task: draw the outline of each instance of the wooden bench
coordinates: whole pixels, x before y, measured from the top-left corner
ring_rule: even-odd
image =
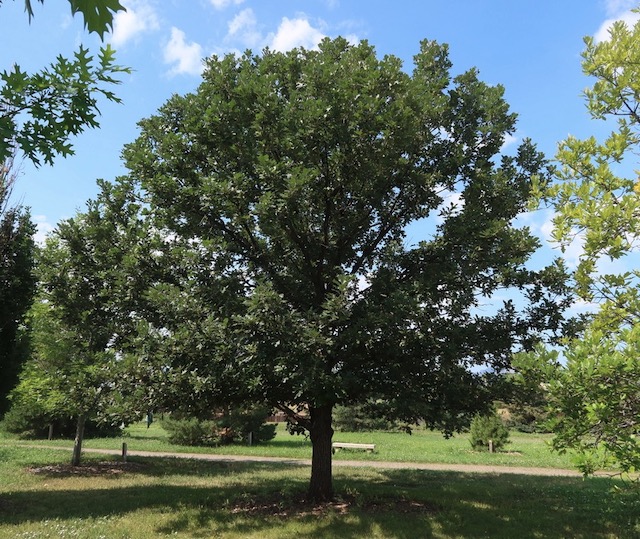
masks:
[[[348,443],[340,442],[332,442],[332,448],[333,452],[339,449],[358,449],[365,450],[371,452],[375,451],[375,444]]]

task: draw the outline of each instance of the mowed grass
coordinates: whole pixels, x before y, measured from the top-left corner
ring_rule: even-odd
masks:
[[[309,478],[309,468],[278,464],[225,463],[163,458],[132,458],[125,465],[97,455],[86,455],[81,470],[71,473],[66,465],[68,454],[55,450],[4,446],[0,448],[0,538],[25,539],[29,538],[132,539],[160,537],[195,538],[287,538],[292,537],[325,538],[627,538],[640,537],[640,497],[636,490],[617,490],[619,481],[607,478],[554,478],[518,475],[476,474],[359,468],[335,468],[334,473],[337,502],[316,507],[301,501]]]
[[[334,441],[376,444],[376,451],[372,453],[346,450],[337,451],[334,458],[338,460],[366,460],[404,462],[474,464],[529,467],[571,468],[575,466],[575,459],[570,453],[562,455],[549,449],[551,435],[511,432],[511,443],[502,451],[493,454],[472,450],[467,434],[460,434],[446,440],[441,433],[416,428],[411,435],[399,432],[367,432],[359,433],[335,432]],[[270,442],[253,446],[239,445],[216,447],[200,447],[180,446],[169,443],[167,434],[158,420],[148,430],[144,422],[135,424],[125,429],[123,438],[86,439],[84,446],[88,448],[119,449],[125,441],[129,450],[246,455],[309,459],[311,455],[311,442],[302,436],[292,436],[286,432],[283,425],[279,425],[276,438]],[[38,440],[38,444],[72,447],[72,440]],[[7,434],[0,438],[0,445],[9,441]],[[34,441],[19,441],[11,439],[12,443],[28,444]]]

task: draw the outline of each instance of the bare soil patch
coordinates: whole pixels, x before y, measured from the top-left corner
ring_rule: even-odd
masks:
[[[276,516],[284,518],[312,516],[322,516],[331,512],[345,515],[354,509],[368,513],[390,512],[404,514],[437,514],[443,509],[434,503],[403,498],[379,498],[368,500],[353,496],[339,496],[334,500],[326,502],[317,502],[311,501],[301,496],[289,498],[273,495],[275,496],[265,496],[245,497],[228,503],[227,508],[232,514],[243,514],[265,516]]]
[[[135,463],[113,462],[106,461],[96,463],[86,464],[82,464],[78,466],[73,466],[69,464],[58,464],[27,468],[27,472],[38,475],[44,475],[52,477],[84,477],[107,476],[113,476],[120,475],[127,472],[136,472],[144,468],[144,464]]]

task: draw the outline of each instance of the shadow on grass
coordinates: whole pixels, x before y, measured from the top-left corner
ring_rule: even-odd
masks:
[[[613,494],[612,480],[597,478],[586,481],[575,478],[545,478],[530,476],[478,474],[406,470],[343,469],[336,473],[335,484],[338,502],[321,506],[306,504],[301,499],[307,485],[307,470],[284,465],[182,461],[172,459],[136,459],[132,473],[144,475],[139,486],[130,476],[128,486],[109,481],[108,487],[92,488],[89,480],[78,489],[50,490],[44,477],[41,487],[6,492],[0,496],[0,523],[13,524],[41,521],[111,517],[124,518],[140,510],[162,515],[154,531],[159,534],[183,534],[193,536],[267,534],[273,530],[300,537],[336,537],[353,538],[371,536],[406,539],[418,537],[536,537],[555,538],[640,537],[640,497],[637,492]],[[210,477],[216,486],[202,486],[163,479],[157,484],[148,484],[149,477]]]
[[[436,518],[445,536],[484,537],[531,537],[558,538],[562,537],[583,538],[601,537],[640,538],[640,493],[636,490],[619,490],[620,483],[607,478],[592,478],[588,479],[564,477],[554,478],[525,475],[469,474],[446,472],[388,470],[383,473],[384,480],[379,487],[384,490],[392,486],[398,495],[419,499],[425,495],[439,500],[445,509]],[[369,492],[377,489],[379,485],[373,485]]]
[[[97,477],[101,479],[118,479],[125,475],[135,474],[140,476],[153,477],[182,476],[203,478],[233,476],[248,470],[256,474],[272,472],[279,467],[283,470],[308,469],[308,466],[298,466],[287,462],[269,463],[249,463],[232,459],[226,460],[212,460],[170,457],[129,457],[126,463],[114,456],[95,454],[85,455],[81,465],[76,467],[70,466],[67,462],[43,465],[41,460],[27,463],[27,470],[33,474],[48,478],[82,477],[86,478]]]

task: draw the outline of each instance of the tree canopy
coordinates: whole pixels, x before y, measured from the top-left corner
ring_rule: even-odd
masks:
[[[135,311],[143,302],[136,299],[143,288],[139,283],[139,270],[146,255],[139,251],[144,244],[144,232],[137,219],[138,207],[129,199],[124,191],[102,182],[102,191],[97,199],[89,202],[86,211],[60,223],[41,250],[38,267],[41,286],[40,301],[45,302],[36,312],[35,361],[53,382],[49,389],[54,399],[63,394],[65,410],[78,420],[78,424],[73,464],[79,463],[85,420],[90,417],[111,424],[119,424],[140,417],[142,411],[123,395],[119,385],[120,373],[126,370],[127,358],[120,355],[127,349],[119,343],[134,331],[136,323]]]
[[[314,447],[309,495],[317,500],[331,497],[331,416],[335,404],[374,405],[385,415],[454,432],[492,400],[492,374],[508,367],[513,349],[526,349],[546,333],[560,330],[566,287],[561,263],[533,272],[525,264],[539,243],[526,228],[515,228],[512,221],[527,208],[534,178],[548,178],[547,162],[528,140],[512,156],[500,155],[507,134],[514,132],[515,118],[503,99],[503,89],[482,84],[475,69],[452,78],[446,46],[424,41],[409,74],[394,55],[379,59],[368,42],[352,45],[342,38],[322,41],[318,49],[210,57],[197,92],[171,98],[156,115],[141,122],[141,136],[124,150],[126,162],[160,242],[153,261],[167,269],[164,279],[153,283],[147,297],[156,304],[157,318],[149,326],[145,357],[173,405],[209,411],[214,403],[260,401],[285,412],[294,428],[308,430]],[[429,230],[418,244],[407,238],[407,225],[421,222]],[[507,291],[515,295],[498,306],[497,295]]]

